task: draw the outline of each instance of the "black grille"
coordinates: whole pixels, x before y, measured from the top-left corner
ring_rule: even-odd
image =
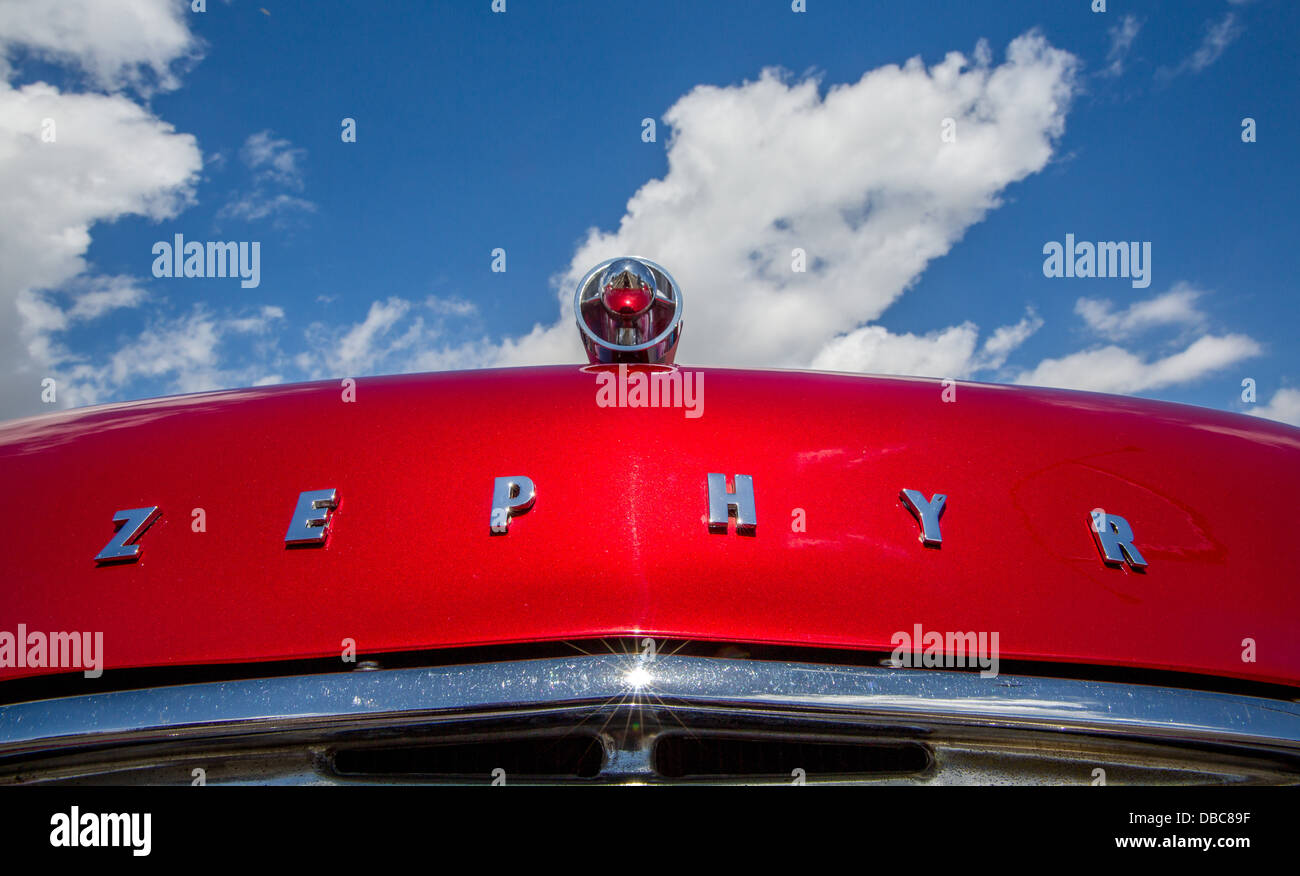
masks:
[[[336,751],[333,758],[334,770],[341,775],[361,777],[410,776],[487,779],[497,769],[504,770],[506,775],[540,778],[591,778],[599,773],[604,761],[603,748],[599,739],[590,735],[568,735],[561,737],[531,737],[496,739],[414,746],[344,749]]]
[[[691,778],[791,777],[795,770],[803,770],[806,777],[855,776],[918,773],[930,767],[930,756],[925,746],[910,743],[884,744],[844,741],[809,741],[772,737],[747,738],[718,736],[697,737],[675,734],[660,738],[655,745],[653,762],[655,771],[668,779]]]

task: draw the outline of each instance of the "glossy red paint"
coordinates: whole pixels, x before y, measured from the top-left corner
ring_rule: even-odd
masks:
[[[248,389],[76,410],[0,425],[0,528],[6,539],[0,630],[104,631],[106,668],[337,656],[346,637],[363,653],[626,634],[890,651],[896,631],[998,631],[1003,661],[1017,658],[1177,670],[1300,685],[1300,557],[1291,545],[1299,535],[1300,430],[1254,418],[1170,404],[1072,392],[961,384],[948,404],[937,381],[805,373],[704,370],[702,417],[687,417],[683,408],[598,407],[596,376],[575,366],[360,379],[350,404],[336,382]],[[752,475],[759,517],[756,536],[710,533],[705,522],[707,472]],[[283,538],[300,491],[332,487],[341,497],[326,547],[287,549]],[[1103,565],[1089,529],[1095,507],[1126,517],[1151,568],[1143,574]],[[114,511],[150,505],[163,508],[134,564],[98,568],[92,559],[111,537]],[[493,478],[528,475],[537,484],[537,503],[502,535],[488,534]],[[902,488],[947,494],[941,549],[922,547],[916,522],[898,499]],[[1245,638],[1257,642],[1257,663],[1241,661]],[[206,512],[206,532],[192,531],[195,508]],[[42,671],[6,669],[1,677]]]

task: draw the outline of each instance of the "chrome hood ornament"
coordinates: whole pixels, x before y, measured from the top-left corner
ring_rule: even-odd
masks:
[[[672,363],[682,328],[683,304],[679,287],[666,270],[653,262],[641,258],[620,257],[602,262],[586,274],[579,284],[575,296],[575,315],[589,360],[592,364],[609,363]]]

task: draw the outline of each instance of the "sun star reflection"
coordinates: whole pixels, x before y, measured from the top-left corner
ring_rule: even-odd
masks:
[[[625,673],[624,678],[625,683],[634,690],[641,690],[649,686],[652,681],[652,677],[650,672],[644,665],[639,665],[631,668]]]

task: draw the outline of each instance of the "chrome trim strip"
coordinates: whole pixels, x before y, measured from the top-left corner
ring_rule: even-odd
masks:
[[[339,719],[392,719],[434,721],[490,710],[550,707],[572,704],[682,703],[922,725],[951,725],[1106,734],[1180,742],[1217,742],[1300,752],[1300,702],[1174,688],[1023,676],[980,677],[977,673],[668,656],[645,661],[635,654],[529,660],[484,664],[278,677],[111,692],[0,706],[0,756],[79,745],[297,729]]]

